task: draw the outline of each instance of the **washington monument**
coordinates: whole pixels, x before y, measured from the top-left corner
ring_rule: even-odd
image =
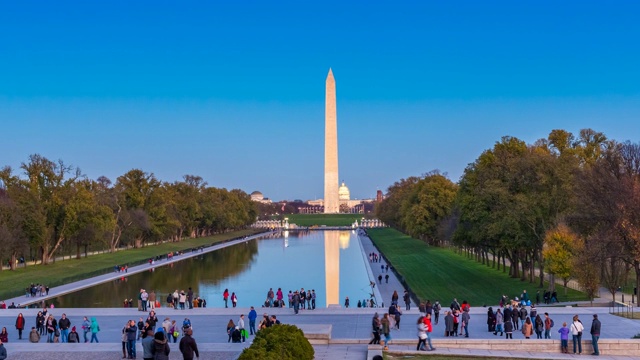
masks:
[[[339,213],[339,196],[338,189],[339,185],[338,168],[337,124],[336,96],[335,81],[331,68],[326,79],[325,119],[325,167],[324,200],[324,213]]]

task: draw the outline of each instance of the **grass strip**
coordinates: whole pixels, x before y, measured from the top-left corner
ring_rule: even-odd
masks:
[[[58,286],[100,275],[114,271],[114,265],[125,265],[134,266],[145,262],[154,257],[164,255],[170,252],[186,250],[202,246],[207,246],[241,237],[255,234],[263,230],[247,229],[206,237],[185,239],[179,242],[169,242],[157,245],[146,246],[138,249],[131,249],[108,253],[92,255],[78,259],[58,260],[54,263],[46,265],[34,265],[12,271],[6,270],[0,271],[0,282],[2,286],[0,290],[0,299],[15,297],[25,294],[25,288],[31,284],[44,284],[50,287]]]
[[[369,229],[368,233],[374,243],[421,301],[429,300],[434,301],[439,300],[444,308],[448,307],[453,298],[457,298],[461,303],[464,299],[476,306],[486,305],[491,306],[498,304],[501,296],[504,294],[511,298],[518,296],[526,289],[531,299],[535,299],[536,290],[540,290],[536,284],[509,277],[507,272],[500,271],[456,253],[452,249],[429,246],[425,242],[410,237],[394,229],[386,228],[384,229]],[[558,298],[561,302],[587,300],[585,293],[570,289],[564,296],[564,289],[558,288]],[[549,285],[545,283],[545,289]]]
[[[325,225],[326,226],[350,226],[357,220],[359,224],[364,216],[364,214],[289,214],[284,216],[289,218],[289,223],[304,227],[319,226]]]

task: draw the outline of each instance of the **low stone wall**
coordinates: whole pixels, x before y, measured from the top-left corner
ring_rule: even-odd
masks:
[[[303,331],[305,338],[313,345],[317,345],[328,344],[331,342],[331,338],[332,324],[301,324],[296,326]]]
[[[437,339],[432,341],[435,348],[456,348],[503,351],[522,351],[542,353],[560,353],[560,340],[517,339],[513,340],[474,340],[470,339],[462,340]],[[601,355],[619,355],[640,357],[640,339],[602,339],[598,341],[599,349]],[[416,345],[418,340],[396,339],[391,341],[390,346],[397,345]],[[590,340],[582,340],[582,354],[590,354],[594,351]],[[336,339],[329,342],[332,344],[344,344],[349,343],[347,339]],[[355,343],[366,344],[370,340],[353,340]],[[571,354],[573,350],[571,338],[568,342],[569,351]],[[381,346],[374,345],[370,345],[369,349],[381,349]]]

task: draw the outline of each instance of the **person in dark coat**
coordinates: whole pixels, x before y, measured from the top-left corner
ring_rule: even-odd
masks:
[[[453,336],[454,334],[454,319],[452,314],[451,311],[446,311],[444,321],[445,319],[445,336]]]
[[[598,314],[593,314],[593,319],[591,327],[590,332],[592,336],[592,343],[594,351],[591,355],[599,355],[598,341],[600,336],[601,328],[601,323],[598,318]]]
[[[154,356],[154,360],[169,360],[170,347],[167,342],[167,339],[164,333],[159,331],[155,333],[154,338],[154,346],[152,352]]]
[[[195,339],[192,338],[192,333],[193,333],[192,329],[187,329],[184,334],[184,335],[179,344],[179,348],[184,360],[194,360],[194,353],[196,358],[199,358],[199,353]]]
[[[495,331],[496,321],[495,315],[493,311],[492,307],[489,307],[487,313],[487,320],[488,330],[489,332],[493,332]]]

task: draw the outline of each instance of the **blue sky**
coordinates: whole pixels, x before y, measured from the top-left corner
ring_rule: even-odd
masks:
[[[356,1],[292,2],[225,1],[141,2],[0,1],[0,164],[16,168],[34,152],[75,165],[91,178],[104,175],[112,179],[136,167],[167,181],[179,180],[184,174],[199,174],[213,186],[261,191],[273,199],[311,199],[323,196],[324,80],[332,66],[337,84],[340,175],[356,198],[369,197],[401,178],[439,169],[457,181],[468,163],[506,134],[532,142],[559,127],[575,133],[588,126],[618,140],[640,141],[640,48],[637,44],[640,37],[640,3],[631,1],[505,2]]]

